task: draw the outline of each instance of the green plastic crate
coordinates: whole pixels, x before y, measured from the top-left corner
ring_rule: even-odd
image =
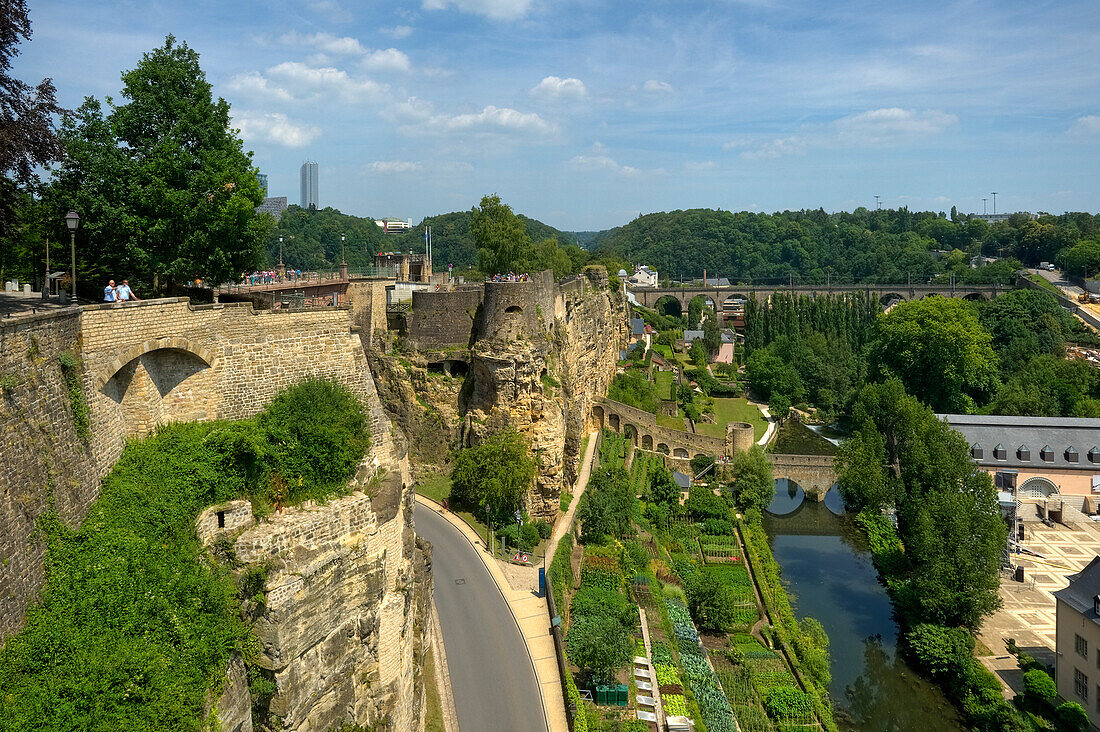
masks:
[[[627,706],[628,702],[628,686],[620,684],[614,688],[615,694],[615,704],[618,706]]]
[[[597,705],[608,705],[608,686],[596,686],[596,701]]]

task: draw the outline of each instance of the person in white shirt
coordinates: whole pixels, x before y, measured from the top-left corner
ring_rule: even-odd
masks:
[[[126,302],[132,299],[136,301],[140,299],[132,291],[128,283],[128,279],[124,279],[122,285],[117,288],[117,301]]]

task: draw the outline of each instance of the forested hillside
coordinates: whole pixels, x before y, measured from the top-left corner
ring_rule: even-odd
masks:
[[[822,210],[769,214],[698,209],[643,215],[626,225],[597,235],[591,247],[593,255],[655,266],[664,278],[697,277],[704,273],[746,280],[861,282],[906,282],[954,271],[962,281],[1007,280],[1012,270],[1004,264],[972,271],[967,255],[1006,256],[1031,266],[1041,261],[1081,262],[1093,272],[1100,267],[1100,217],[1089,214],[1041,215],[1036,221],[1023,214],[994,225],[953,213],[950,219],[943,213],[859,209],[830,215]],[[935,250],[960,250],[954,254],[939,254]]]
[[[478,249],[469,230],[473,214],[472,209],[428,217],[408,232],[398,235],[386,236],[386,249],[421,252],[424,248],[424,227],[432,226],[433,261],[436,269],[442,270],[450,263],[457,269],[478,266]],[[527,234],[532,242],[539,242],[548,239],[556,239],[561,247],[576,243],[576,237],[544,224],[540,221],[520,215],[518,217],[526,227]]]

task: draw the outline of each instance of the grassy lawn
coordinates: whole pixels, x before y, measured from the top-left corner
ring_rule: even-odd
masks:
[[[440,694],[436,681],[434,652],[429,652],[426,658],[423,673],[427,703],[425,732],[445,732]]]
[[[656,421],[659,426],[684,431],[686,430],[685,424],[683,418],[680,416],[671,416],[662,414],[656,415]]]
[[[668,360],[672,360],[673,356],[672,348],[670,346],[662,344],[653,344],[652,349]]]
[[[1025,273],[1026,278],[1046,289],[1057,294],[1065,294],[1045,278],[1040,275],[1033,273]]]
[[[670,397],[672,384],[674,383],[674,374],[670,371],[654,371],[653,374],[658,396],[662,399],[669,399]]]
[[[767,430],[767,421],[758,408],[743,398],[715,398],[714,403],[714,414],[717,421],[713,424],[697,424],[696,428],[699,433],[715,437],[725,437],[725,426],[731,422],[747,422],[753,425],[755,439],[759,440]]]
[[[451,490],[451,480],[449,476],[444,474],[435,474],[434,473],[425,476],[417,481],[415,489],[418,493],[439,502],[444,498],[449,497]]]

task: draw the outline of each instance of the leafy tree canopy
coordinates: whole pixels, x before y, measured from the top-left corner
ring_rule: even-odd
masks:
[[[122,102],[105,117],[98,102],[89,98],[63,128],[62,137],[70,153],[55,172],[45,197],[52,209],[53,236],[66,234],[61,218],[70,207],[82,212],[82,228],[79,236],[82,270],[97,278],[125,276],[156,289],[195,278],[219,282],[229,280],[262,263],[262,245],[272,224],[254,213],[262,198],[251,162],[236,131],[230,127],[229,104],[223,99],[214,99],[199,62],[199,54],[169,34],[163,46],[145,54],[137,67],[123,74]]]
[[[457,504],[475,508],[498,524],[512,522],[516,513],[522,510],[527,491],[536,473],[536,466],[524,437],[513,429],[507,428],[495,433],[477,445],[460,451],[455,459],[452,470],[452,499]]]
[[[992,337],[982,326],[970,305],[962,300],[935,297],[902,303],[877,320],[875,338],[869,346],[869,365],[872,376],[879,379],[894,376],[901,380],[907,390],[938,412],[971,413],[977,405],[988,403],[999,385],[996,356],[992,349]]]
[[[762,511],[770,504],[775,494],[775,482],[771,463],[760,446],[755,445],[749,450],[738,454],[734,459],[733,466],[735,477],[733,486],[738,506],[745,510],[753,508]]]

